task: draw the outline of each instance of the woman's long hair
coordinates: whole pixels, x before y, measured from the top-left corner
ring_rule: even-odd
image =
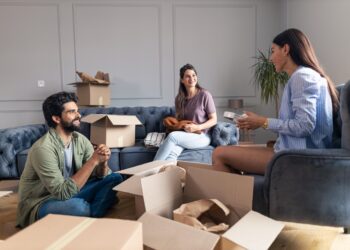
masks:
[[[333,112],[337,111],[339,107],[338,91],[337,91],[333,82],[320,65],[310,41],[304,33],[297,29],[288,29],[278,35],[273,39],[273,43],[281,47],[282,47],[286,44],[288,44],[290,48],[289,52],[291,57],[295,64],[311,68],[317,72],[323,77],[327,80],[329,92],[332,100]]]
[[[182,80],[187,69],[188,70],[193,70],[197,76],[197,72],[193,65],[189,64],[185,64],[180,70],[179,90],[175,100],[176,118],[180,120],[184,118],[186,97],[187,99],[188,95],[186,88],[182,82]],[[202,88],[197,81],[196,88],[200,90],[202,89]]]

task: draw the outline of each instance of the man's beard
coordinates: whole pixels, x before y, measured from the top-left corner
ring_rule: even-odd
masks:
[[[67,122],[63,120],[62,121],[62,127],[64,131],[70,133],[75,131],[79,131],[80,129],[80,125],[78,125],[78,126],[74,124],[74,121],[79,120],[80,122],[80,118],[76,118],[78,119],[75,119],[71,122]]]

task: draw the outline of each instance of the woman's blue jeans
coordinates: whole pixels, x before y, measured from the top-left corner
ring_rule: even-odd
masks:
[[[106,214],[107,210],[117,202],[116,192],[111,189],[118,184],[123,180],[121,175],[117,173],[112,173],[101,179],[95,178],[88,181],[83,187],[76,195],[71,198],[67,200],[59,200],[51,199],[44,202],[39,208],[37,216],[37,219],[41,219],[48,214],[58,214],[78,216],[93,217],[97,218],[102,217]]]
[[[184,149],[193,149],[198,148],[205,147],[209,145],[211,140],[209,135],[205,133],[199,134],[193,133],[189,133],[182,131],[174,131],[169,134],[165,140],[160,146],[155,156],[154,160],[177,160],[178,157]]]

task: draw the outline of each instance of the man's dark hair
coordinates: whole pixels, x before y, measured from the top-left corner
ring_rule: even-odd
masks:
[[[55,128],[58,125],[52,120],[52,116],[57,116],[61,117],[61,115],[64,110],[64,109],[63,105],[68,102],[73,102],[77,103],[78,98],[77,97],[75,93],[69,92],[60,92],[50,96],[44,101],[42,106],[43,112],[46,122],[49,127]]]

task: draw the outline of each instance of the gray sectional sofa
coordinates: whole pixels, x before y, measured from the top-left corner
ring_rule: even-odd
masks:
[[[138,165],[146,162],[153,161],[157,148],[146,148],[143,143],[144,139],[149,132],[164,132],[165,128],[161,120],[167,116],[174,115],[174,107],[121,107],[123,108],[111,107],[106,108],[100,107],[93,107],[91,108],[84,108],[80,109],[81,116],[85,116],[89,114],[103,114],[136,115],[143,125],[141,126],[136,126],[136,142],[134,146],[122,148],[111,148],[112,154],[109,161],[109,165],[113,171],[116,171]],[[30,125],[0,130],[0,179],[10,179],[19,178],[23,170],[27,155],[31,145],[47,131],[47,126],[41,123],[36,125]],[[179,160],[211,163],[211,155],[214,147],[218,145],[233,144],[237,143],[238,137],[237,130],[233,124],[224,122],[219,122],[212,130],[212,145],[200,149],[186,150],[180,155]],[[81,131],[88,139],[90,135],[90,124],[86,123],[81,123]]]

